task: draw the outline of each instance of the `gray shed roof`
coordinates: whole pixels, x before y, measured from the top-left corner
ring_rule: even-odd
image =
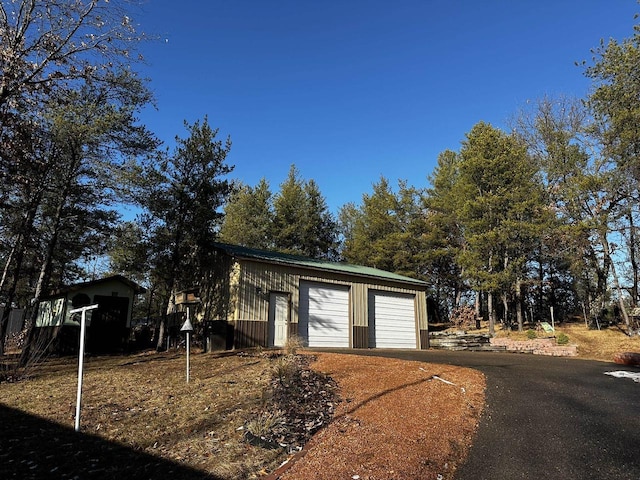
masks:
[[[391,281],[423,287],[427,287],[427,283],[417,279],[370,267],[355,265],[339,262],[333,262],[277,252],[254,249],[240,246],[221,243],[214,243],[213,247],[234,257],[247,259],[276,264],[293,266],[325,271],[341,273],[376,279]]]
[[[90,281],[78,283],[66,286],[64,286],[53,291],[48,295],[42,297],[46,299],[58,296],[65,294],[110,281],[116,281],[131,287],[135,294],[142,294],[146,292],[145,288],[121,275],[117,274],[110,276]]]

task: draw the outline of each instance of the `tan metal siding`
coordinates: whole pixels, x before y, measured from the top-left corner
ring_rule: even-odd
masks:
[[[296,331],[299,317],[300,281],[308,281],[344,285],[350,287],[351,319],[354,330],[368,327],[368,291],[372,290],[411,294],[416,296],[416,315],[421,340],[423,337],[422,332],[427,330],[426,301],[425,291],[386,280],[382,280],[378,283],[368,279],[345,274],[324,271],[318,272],[306,269],[243,259],[238,259],[231,274],[231,304],[232,320],[241,321],[268,322],[269,292],[282,292],[291,294],[291,303],[290,332]],[[354,346],[365,342],[359,339]],[[358,332],[358,338],[363,333]]]
[[[302,269],[283,266],[243,260],[241,263],[240,290],[237,318],[267,321],[268,317],[268,292],[273,291],[290,293],[292,301],[292,312],[291,321],[297,324],[299,309],[299,285],[302,280],[351,286],[355,285],[343,276],[309,274],[310,272]],[[257,292],[258,287],[262,293]]]

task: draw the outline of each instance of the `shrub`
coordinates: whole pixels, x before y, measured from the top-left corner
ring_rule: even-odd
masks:
[[[304,347],[304,342],[302,338],[296,335],[295,335],[288,338],[285,344],[284,348],[286,355],[296,355],[298,350]]]
[[[528,331],[527,329],[526,335],[529,340],[533,340],[533,339],[537,338],[537,334],[535,330],[531,329],[529,329]]]
[[[245,427],[248,432],[256,437],[263,437],[272,433],[285,423],[285,419],[282,412],[279,410],[272,412],[263,412],[248,422]]]
[[[294,355],[283,355],[276,358],[273,365],[273,373],[275,378],[283,385],[291,381],[299,371],[299,366]]]
[[[565,345],[569,343],[569,338],[566,334],[562,333],[561,333],[556,337],[556,341],[558,345]]]

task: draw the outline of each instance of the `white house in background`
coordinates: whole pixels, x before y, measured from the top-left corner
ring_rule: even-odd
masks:
[[[134,300],[135,296],[146,291],[134,282],[120,275],[116,275],[97,280],[71,285],[55,291],[39,302],[36,324],[40,335],[49,335],[57,340],[57,347],[63,350],[73,349],[79,333],[79,316],[69,313],[75,306],[98,304],[99,308],[88,313],[87,344],[87,351],[104,352],[117,351],[122,348],[129,334]]]

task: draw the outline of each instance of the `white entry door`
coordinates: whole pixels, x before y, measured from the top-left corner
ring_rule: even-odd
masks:
[[[285,293],[280,293],[272,292],[270,294],[269,307],[269,329],[270,333],[269,346],[283,347],[287,341],[288,333],[289,311],[289,295]]]

